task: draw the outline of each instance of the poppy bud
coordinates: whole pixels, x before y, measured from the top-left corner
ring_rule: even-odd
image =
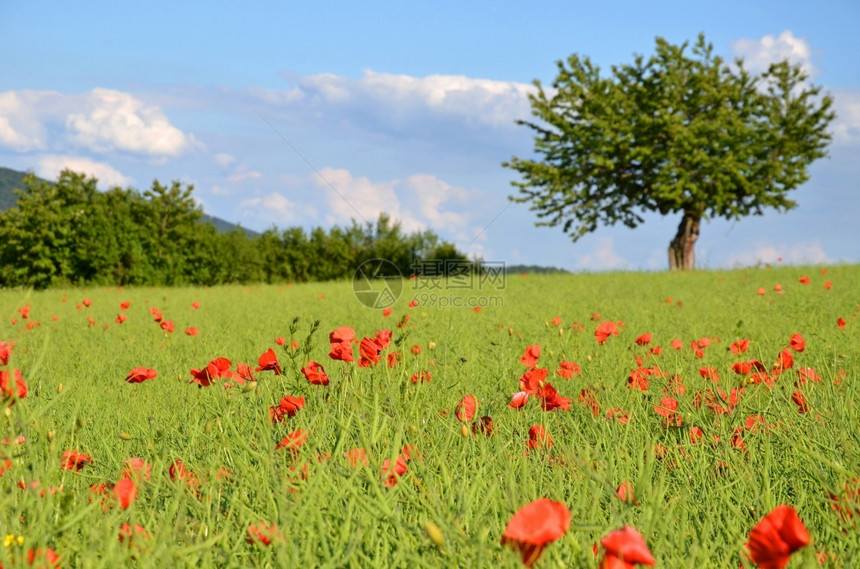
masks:
[[[255,381],[250,381],[252,382],[248,382],[243,386],[242,391],[244,393],[248,393],[254,390],[257,386],[257,382]]]
[[[61,393],[63,390],[63,385],[64,384],[60,383],[57,388],[57,393]]]
[[[434,350],[436,347],[436,343],[432,341],[430,343],[429,341],[428,348],[430,350]]]
[[[469,435],[469,430],[465,424],[464,423],[461,427],[461,436],[466,437],[470,436]]]
[[[122,433],[119,434],[119,438],[120,438],[123,440],[130,440],[133,438],[130,434],[122,432]]]
[[[439,547],[443,546],[445,541],[444,536],[440,529],[433,522],[427,521],[424,525],[424,529],[427,534],[429,538],[433,543]]]
[[[591,355],[587,355],[587,358],[586,358],[589,363],[590,361],[591,363],[592,359]]]
[[[48,442],[53,441],[55,434],[55,432],[53,431],[48,431],[47,436]]]

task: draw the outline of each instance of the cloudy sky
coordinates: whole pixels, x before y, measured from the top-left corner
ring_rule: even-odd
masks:
[[[65,166],[97,176],[104,187],[120,185],[146,189],[154,180],[194,183],[195,195],[207,212],[258,231],[274,226],[323,226],[375,219],[384,210],[409,229],[430,228],[465,251],[488,260],[558,266],[572,270],[661,269],[667,265],[666,248],[680,219],[650,216],[641,228],[605,227],[574,244],[557,228],[537,228],[527,205],[509,203],[515,173],[499,165],[512,156],[531,156],[531,132],[513,121],[529,117],[528,95],[534,78],[551,84],[557,61],[576,51],[607,70],[611,65],[629,63],[636,54],[651,55],[657,35],[673,43],[693,41],[701,31],[725,59],[742,56],[752,70],[785,58],[802,65],[836,100],[830,158],[813,164],[810,181],[792,194],[800,206],[786,215],[771,212],[734,223],[714,219],[704,224],[697,249],[698,265],[712,268],[768,262],[815,263],[860,261],[860,61],[860,5],[854,0],[811,3],[807,0],[707,1],[680,4],[671,1],[517,2],[500,0],[463,2],[226,2],[68,3],[32,1],[0,4],[0,165],[54,178]]]

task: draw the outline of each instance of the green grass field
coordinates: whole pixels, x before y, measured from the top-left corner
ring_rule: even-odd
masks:
[[[499,544],[509,518],[522,506],[544,496],[570,508],[571,528],[545,550],[535,567],[598,567],[593,547],[608,533],[629,523],[643,535],[659,567],[752,567],[741,555],[751,528],[779,503],[793,505],[811,535],[811,544],[794,555],[788,567],[856,567],[860,556],[860,506],[850,498],[860,482],[859,266],[783,268],[676,274],[508,275],[504,289],[438,290],[435,307],[422,281],[407,281],[390,317],[359,304],[349,282],[253,287],[0,291],[0,340],[14,345],[4,371],[20,370],[29,392],[0,414],[0,537],[6,537],[0,560],[5,567],[25,566],[26,550],[51,547],[65,567],[521,567],[519,554]],[[535,395],[518,411],[508,406],[527,368],[519,359],[530,345],[541,346],[536,366],[570,403],[570,410],[545,411]],[[358,340],[388,329],[393,335],[378,364],[365,367],[341,361],[330,359],[329,333],[342,326],[352,327]],[[259,357],[273,347],[285,374],[256,371],[257,384],[216,380],[200,388],[189,373],[220,357],[257,367]],[[122,509],[110,490],[98,495],[93,485],[117,483],[132,456],[151,464],[150,479],[136,478],[137,500]],[[287,395],[306,398],[303,409],[275,424],[269,410]],[[771,369],[794,333],[806,339],[803,352],[789,350],[794,362],[777,376]],[[761,361],[773,386],[733,372],[734,362]],[[311,384],[299,371],[309,360],[322,364],[331,382],[327,386]],[[396,459],[411,444],[406,472],[390,480],[382,474],[383,461]],[[456,418],[457,403],[469,393],[479,401],[476,416],[465,425]],[[249,524],[275,524],[271,545],[248,542]],[[440,299],[500,297],[484,308],[439,306]],[[554,443],[550,448],[528,448],[529,429],[542,424]],[[79,471],[63,469],[63,452],[73,450],[92,458]],[[132,385],[124,377],[138,366],[157,370],[156,379]],[[594,330],[606,320],[618,323],[619,334],[598,345]],[[275,446],[296,429],[308,437],[297,451]],[[647,390],[630,388],[628,379],[637,368],[649,368]],[[679,403],[670,425],[656,410],[668,396]],[[556,371],[563,360],[578,363],[582,374],[564,380]],[[121,544],[119,530],[126,522],[146,530]],[[168,470],[177,459],[195,474],[172,480]],[[631,483],[635,499],[623,502],[615,493],[622,481]],[[493,418],[491,437],[471,425],[483,415]],[[364,448],[368,463],[352,465],[344,453]],[[154,321],[152,307],[175,325],[169,334]],[[733,354],[731,344],[749,338],[747,352]],[[717,382],[700,374],[702,366],[717,370]],[[400,364],[387,366],[387,353],[400,352]],[[807,401],[803,413],[792,395],[798,390]],[[645,332],[653,337],[645,346],[634,341]],[[430,382],[410,381],[428,371]]]

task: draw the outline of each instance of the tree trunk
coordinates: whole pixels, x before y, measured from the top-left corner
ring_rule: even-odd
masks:
[[[701,217],[689,212],[685,212],[677,231],[676,235],[670,243],[668,250],[670,270],[684,270],[693,269],[695,266],[694,246],[699,234],[700,222]]]

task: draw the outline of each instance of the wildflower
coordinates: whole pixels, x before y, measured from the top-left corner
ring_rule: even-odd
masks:
[[[799,334],[794,334],[790,337],[789,344],[790,348],[796,352],[800,353],[804,351],[805,347],[805,340],[803,336]]]
[[[556,373],[561,377],[566,379],[570,379],[574,376],[578,376],[581,375],[580,365],[570,361],[562,361],[559,365],[559,369],[556,370]]]
[[[308,361],[305,367],[301,368],[301,371],[305,378],[312,384],[325,386],[329,384],[329,379],[323,367],[319,363],[312,361]]]
[[[656,562],[647,546],[647,544],[641,534],[631,526],[625,526],[621,529],[614,531],[602,538],[600,542],[604,549],[604,555],[600,563],[600,569],[634,569],[636,564],[654,566]]]
[[[278,450],[284,448],[297,453],[301,446],[306,442],[309,435],[309,431],[300,429],[297,429],[286,436],[277,444],[275,449]]]
[[[62,460],[62,469],[69,470],[79,471],[88,463],[92,463],[91,457],[83,453],[72,450],[63,451]]]
[[[397,484],[399,478],[405,474],[407,470],[407,465],[406,460],[402,455],[398,455],[394,462],[389,459],[384,459],[381,470],[381,476],[383,485],[387,487],[392,487]]]
[[[534,425],[529,428],[529,440],[527,443],[528,448],[533,449],[548,449],[554,445],[551,435],[548,433],[543,425]]]
[[[251,544],[258,544],[266,546],[270,545],[273,540],[278,541],[282,540],[282,535],[278,527],[274,524],[268,524],[263,521],[248,525],[247,532],[247,542]]]
[[[282,375],[282,370],[276,356],[274,350],[270,348],[270,349],[261,355],[258,360],[258,366],[255,371],[259,372],[262,371],[274,371],[275,375],[279,376]]]
[[[199,329],[195,327],[190,327],[186,329],[184,333],[189,336],[195,336],[199,335]]]
[[[305,397],[295,397],[287,395],[280,400],[278,405],[270,407],[269,412],[270,418],[273,423],[279,422],[283,422],[285,417],[290,418],[296,415],[296,414],[305,404]]]
[[[501,543],[519,551],[523,565],[530,567],[537,561],[548,544],[562,537],[569,530],[571,514],[569,510],[562,502],[555,502],[545,498],[540,498],[520,508],[509,521],[501,538]]]
[[[143,367],[139,367],[130,371],[128,375],[126,376],[125,381],[129,383],[141,383],[144,381],[155,379],[158,375],[156,370]]]
[[[531,345],[526,348],[523,356],[519,358],[520,362],[527,367],[532,368],[537,364],[537,361],[541,354],[540,345]]]
[[[462,423],[467,423],[474,418],[478,405],[476,398],[472,395],[468,393],[457,405],[456,418]]]
[[[121,478],[115,485],[113,489],[114,496],[122,509],[127,509],[136,499],[138,491],[134,480],[130,478]]]
[[[734,342],[730,345],[730,349],[732,353],[738,355],[747,351],[750,341],[749,339],[742,339]]]
[[[761,569],[783,569],[787,564],[793,552],[807,545],[810,540],[809,533],[793,508],[782,503],[764,517],[750,532],[747,546],[749,550],[751,560]]]
[[[645,346],[651,342],[652,336],[650,333],[644,333],[635,339],[635,343],[640,346]]]
[[[599,324],[595,332],[595,338],[599,345],[603,345],[610,335],[618,336],[620,333],[615,323],[611,321],[606,321]]]

